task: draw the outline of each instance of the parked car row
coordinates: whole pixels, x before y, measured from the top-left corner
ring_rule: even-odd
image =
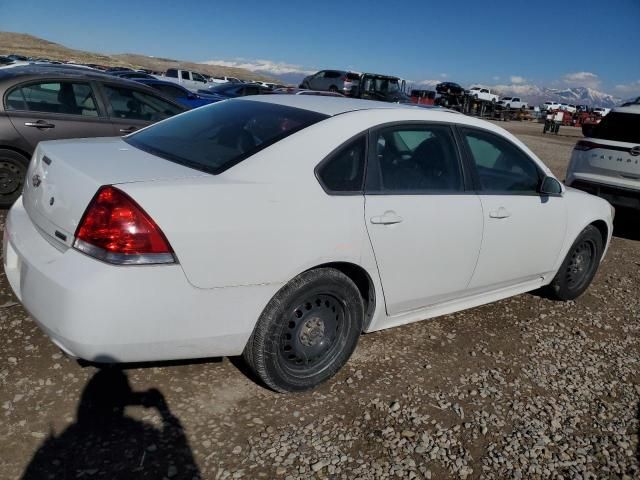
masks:
[[[124,135],[163,119],[184,112],[187,108],[173,98],[143,84],[96,71],[55,66],[25,66],[0,70],[0,96],[3,100],[0,106],[0,206],[6,207],[12,204],[22,191],[27,167],[36,145],[41,141],[79,137],[103,137]]]

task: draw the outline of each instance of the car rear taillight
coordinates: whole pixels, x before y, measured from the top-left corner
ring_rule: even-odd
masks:
[[[135,201],[122,191],[112,186],[103,186],[98,191],[87,208],[75,233],[74,248],[86,254],[108,263],[124,265],[158,264],[175,263],[176,259],[169,243],[157,224],[150,217]]]
[[[574,150],[583,151],[587,151],[592,149],[601,147],[602,146],[598,144],[593,142],[587,141],[578,141],[576,145],[574,146]]]

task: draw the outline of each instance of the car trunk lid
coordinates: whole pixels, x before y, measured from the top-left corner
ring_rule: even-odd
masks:
[[[98,139],[66,140],[40,143],[35,152],[28,170],[23,193],[23,203],[32,221],[41,233],[54,245],[63,249],[72,246],[75,232],[87,206],[101,186],[137,182],[142,182],[204,176],[208,174],[159,158],[127,144],[119,138],[102,138]]]

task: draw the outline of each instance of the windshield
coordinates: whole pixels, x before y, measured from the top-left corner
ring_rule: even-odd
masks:
[[[296,132],[329,117],[316,112],[264,102],[240,100],[228,100],[199,108],[157,124],[122,139],[135,147],[152,154],[177,163],[213,174],[218,174],[274,143]]]
[[[611,112],[603,118],[601,122],[594,129],[593,137],[602,139],[639,144],[640,144],[640,114],[615,112]]]

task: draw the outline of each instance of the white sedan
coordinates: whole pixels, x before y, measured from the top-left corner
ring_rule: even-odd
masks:
[[[53,342],[70,355],[98,362],[135,362],[243,354],[248,364],[266,385],[278,391],[305,390],[331,377],[347,362],[361,334],[465,309],[546,286],[551,294],[562,300],[577,298],[588,287],[608,246],[612,231],[612,208],[605,200],[562,186],[540,160],[515,137],[493,124],[444,110],[332,97],[274,95],[229,100],[187,112],[123,138],[50,141],[41,143],[33,155],[23,194],[7,215],[4,243],[5,272],[16,295]]]

